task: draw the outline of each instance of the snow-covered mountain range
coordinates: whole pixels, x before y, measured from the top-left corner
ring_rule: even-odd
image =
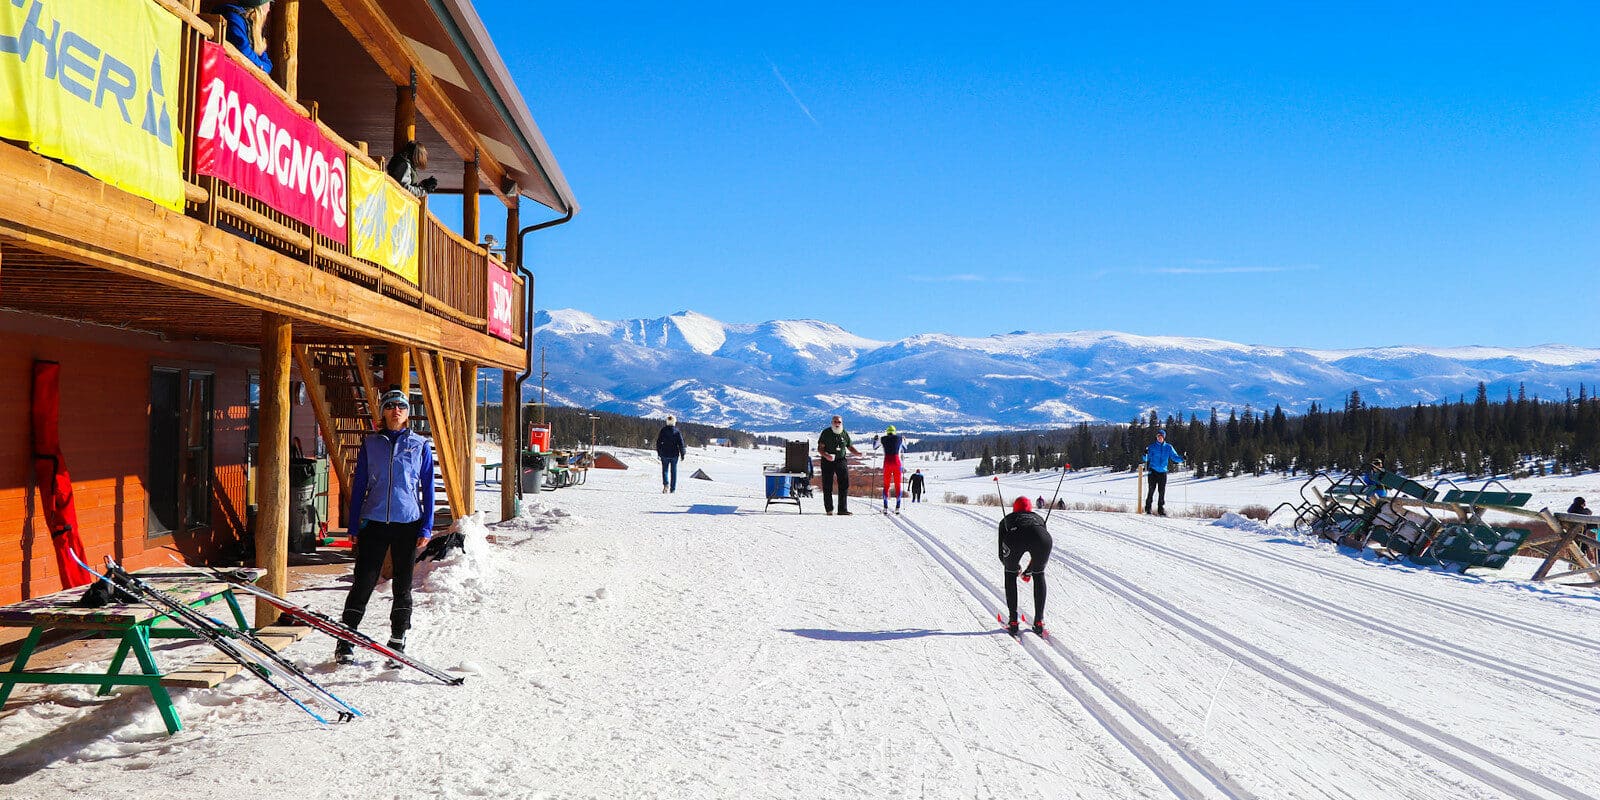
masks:
[[[689,310],[656,319],[605,321],[574,309],[537,312],[535,345],[547,351],[547,402],[646,416],[675,413],[685,420],[763,431],[821,428],[832,413],[842,413],[858,431],[887,422],[919,433],[1050,427],[1092,420],[1125,421],[1153,407],[1163,414],[1281,406],[1289,413],[1303,413],[1312,401],[1339,406],[1353,389],[1370,404],[1390,406],[1453,399],[1486,381],[1495,399],[1523,385],[1529,394],[1558,399],[1581,384],[1600,384],[1600,349],[1554,345],[1526,348],[1472,347],[1393,347],[1331,351],[1241,344],[1211,339],[1139,336],[1112,332],[1012,333],[976,338],[923,334],[892,342],[872,341],[820,320],[785,320],[731,325]]]

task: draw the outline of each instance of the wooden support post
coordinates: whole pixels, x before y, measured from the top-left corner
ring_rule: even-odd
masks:
[[[477,379],[478,371],[476,363],[463,361],[461,367],[461,384],[465,401],[462,406],[463,422],[463,467],[469,487],[475,487],[476,477],[474,473],[476,462],[477,418]],[[469,491],[465,503],[469,513],[475,513],[475,491]]]
[[[502,438],[501,459],[501,520],[511,520],[516,514],[517,498],[521,472],[520,465],[521,431],[516,429],[517,411],[521,399],[513,396],[516,373],[510,370],[502,370],[502,383],[501,434]]]
[[[408,144],[416,138],[416,76],[413,70],[410,84],[396,87],[396,98],[393,149],[391,155],[398,153]]]
[[[473,159],[465,162],[463,178],[463,223],[462,228],[463,238],[474,244],[480,243],[480,197],[479,160],[475,149]]]
[[[1135,514],[1143,514],[1147,512],[1144,506],[1144,467],[1141,463],[1137,469],[1136,494],[1135,502],[1136,510]]]
[[[298,59],[301,0],[276,0],[271,9],[272,40],[269,47],[274,65],[273,78],[290,98],[298,101]]]
[[[289,493],[288,478],[291,400],[290,395],[290,374],[292,327],[289,317],[263,312],[260,379],[259,440],[258,456],[260,471],[257,481],[258,510],[254,535],[256,566],[268,570],[258,585],[275,594],[287,594],[287,539],[289,519]],[[279,615],[278,609],[267,602],[257,600],[255,626],[260,627],[274,623]]]
[[[307,394],[311,400],[315,416],[323,438],[328,444],[330,462],[341,487],[348,489],[349,485],[348,467],[340,451],[340,438],[329,407],[319,371],[310,356],[306,346],[302,344],[293,346],[294,359],[306,386]]]
[[[520,241],[520,196],[513,195],[507,205],[505,244],[505,265],[514,271],[521,264]]]
[[[391,344],[387,348],[383,384],[378,393],[379,397],[372,398],[371,402],[376,405],[383,391],[392,386],[410,394],[410,374],[412,366],[411,356],[415,349],[403,345]],[[374,411],[381,427],[381,409],[375,409]]]

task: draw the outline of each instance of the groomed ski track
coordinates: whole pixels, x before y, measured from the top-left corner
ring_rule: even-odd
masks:
[[[1144,625],[1154,622],[1210,651],[1209,657],[1253,673],[1298,697],[1284,696],[1282,708],[1310,708],[1344,717],[1339,726],[1372,742],[1372,751],[1361,754],[1361,767],[1378,779],[1391,768],[1397,776],[1416,771],[1419,759],[1457,773],[1454,779],[1435,774],[1444,784],[1416,795],[1388,785],[1385,796],[1464,797],[1560,798],[1594,800],[1593,775],[1547,762],[1534,766],[1465,738],[1473,735],[1494,744],[1503,733],[1490,729],[1460,736],[1366,694],[1384,678],[1378,674],[1325,674],[1296,664],[1299,648],[1257,644],[1169,599],[1170,588],[1216,577],[1255,591],[1272,602],[1319,613],[1332,624],[1304,632],[1307,637],[1344,639],[1359,648],[1376,637],[1391,638],[1444,662],[1430,679],[1434,689],[1479,686],[1463,669],[1481,669],[1511,688],[1498,702],[1520,704],[1557,695],[1566,703],[1549,703],[1549,714],[1595,714],[1600,695],[1586,685],[1582,668],[1593,642],[1580,636],[1549,631],[1526,624],[1505,624],[1505,628],[1564,644],[1571,653],[1555,660],[1567,668],[1566,675],[1516,662],[1516,654],[1491,654],[1362,614],[1373,606],[1352,601],[1350,586],[1366,585],[1382,597],[1401,597],[1432,608],[1453,610],[1476,623],[1505,621],[1458,603],[1342,574],[1210,534],[1199,524],[1184,526],[1121,515],[1068,512],[1051,517],[1055,546],[1048,575],[1051,582],[1046,617],[1052,628],[1051,646],[1060,656],[1087,646],[1073,638],[1080,616],[1098,617],[1098,603],[1085,603],[1081,592],[1085,584],[1137,611]],[[998,561],[977,569],[917,524],[895,520],[986,605],[1003,602]],[[1338,602],[1317,597],[1315,592],[1274,583],[1243,570],[1211,562],[1203,553],[1218,546],[1327,579],[1344,595]],[[950,505],[940,513],[959,515],[971,524],[971,534],[959,538],[966,553],[979,544],[993,551],[997,510],[989,514]],[[1085,533],[1093,533],[1123,551],[1116,570],[1084,555]],[[1119,571],[1135,551],[1150,568],[1133,579]],[[1151,729],[1167,745],[1200,763],[1209,763],[1182,743]],[[1152,528],[1169,533],[1158,545],[1142,537]],[[1020,586],[1022,611],[1032,608],[1030,589]],[[1314,749],[1327,747],[1327,740],[1315,737],[1301,744]],[[1575,751],[1569,765],[1586,763],[1587,756]],[[1266,715],[1277,711],[1269,701],[1258,710]],[[1385,751],[1402,763],[1384,766]],[[1187,549],[1172,545],[1183,537],[1192,540]],[[1036,652],[1047,672],[1057,669]],[[1469,629],[1455,630],[1456,635],[1471,639]],[[1434,625],[1434,617],[1421,617],[1423,625]],[[1426,710],[1412,700],[1411,711]],[[1103,523],[1121,522],[1120,531]]]

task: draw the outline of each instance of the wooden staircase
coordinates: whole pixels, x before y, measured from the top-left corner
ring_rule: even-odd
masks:
[[[347,493],[363,437],[375,429],[379,423],[376,399],[379,395],[372,365],[372,352],[366,346],[310,344],[296,346],[294,355],[299,369],[307,385],[307,393],[310,398],[329,453],[331,465],[338,479],[342,493]]]

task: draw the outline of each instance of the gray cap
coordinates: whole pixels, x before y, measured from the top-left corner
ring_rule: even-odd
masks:
[[[409,411],[410,402],[409,398],[405,392],[397,389],[391,389],[382,395],[380,403],[380,408],[385,405],[392,403],[403,403]]]

